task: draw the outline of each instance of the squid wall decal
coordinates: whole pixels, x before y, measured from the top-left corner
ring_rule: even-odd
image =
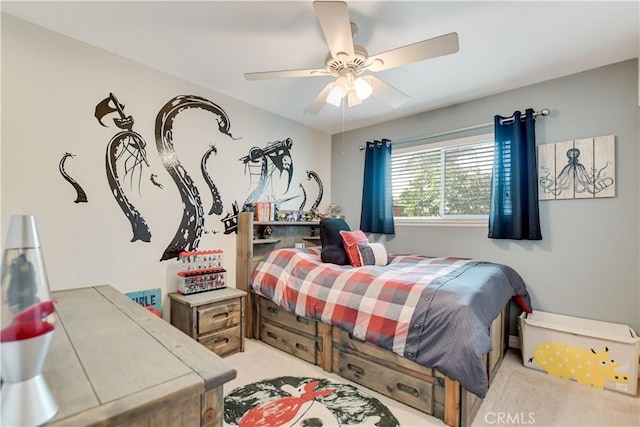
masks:
[[[218,105],[204,98],[193,95],[179,95],[168,101],[160,110],[156,117],[155,130],[156,146],[163,165],[174,181],[180,193],[183,207],[183,217],[174,237],[165,250],[160,261],[179,257],[180,252],[196,250],[204,230],[204,211],[198,189],[176,155],[173,142],[173,123],[177,115],[184,111],[191,109],[201,109],[211,112],[217,122],[218,129],[221,133],[234,139],[230,131],[230,121],[225,111]]]
[[[303,185],[300,182],[299,187],[301,188],[303,195],[303,200],[300,205],[298,210],[301,211],[303,211],[307,201],[307,195]]]
[[[214,214],[219,215],[221,214],[223,209],[223,205],[221,197],[216,185],[215,184],[206,169],[206,164],[211,154],[217,154],[217,150],[215,145],[211,145],[209,149],[205,153],[202,158],[201,163],[201,171],[204,178],[212,194],[212,205],[208,213],[210,215]]]
[[[313,171],[306,171],[308,181],[309,180],[314,179],[318,186],[318,194],[313,204],[310,209],[311,212],[317,212],[320,203],[323,197],[323,185],[321,180],[317,173]]]
[[[95,108],[95,117],[102,126],[107,127],[102,121],[105,116],[116,111],[119,117],[113,119],[116,126],[123,130],[112,137],[107,146],[105,159],[107,178],[112,193],[121,209],[131,224],[133,235],[131,242],[139,240],[150,243],[151,233],[145,220],[127,198],[123,190],[118,173],[118,162],[123,163],[124,174],[123,179],[129,177],[131,188],[134,183],[134,178],[136,178],[139,193],[143,166],[150,167],[146,157],[146,143],[139,133],[132,130],[134,122],[133,117],[124,115],[125,105],[118,102],[114,94],[110,93],[108,97],[101,101]]]
[[[76,198],[74,203],[87,203],[88,201],[87,196],[83,188],[72,178],[66,173],[65,168],[65,163],[68,158],[72,158],[76,157],[72,153],[66,152],[61,159],[59,163],[59,170],[65,180],[69,182],[73,187],[76,191]]]
[[[233,233],[237,233],[238,224],[238,220],[239,210],[237,201],[234,201],[232,205],[232,212],[228,212],[226,216],[221,219],[221,222],[223,222],[225,230],[224,233],[225,235]]]
[[[285,172],[287,175],[286,187],[284,194],[288,192],[293,176],[293,163],[290,151],[294,142],[289,137],[286,140],[271,142],[264,148],[254,147],[251,148],[248,155],[240,159],[245,165],[245,170],[249,170],[250,178],[258,177],[258,182],[256,186],[244,202],[244,205],[249,205],[260,200],[268,184],[272,181],[274,171],[279,170],[281,177]],[[269,198],[276,203],[276,207],[285,200],[291,200],[291,198],[285,199],[279,199],[274,195],[270,195]],[[259,172],[254,171],[259,168]]]
[[[161,189],[163,189],[164,188],[162,184],[161,183],[157,181],[157,175],[152,173],[150,176],[150,180],[152,183],[152,184]]]

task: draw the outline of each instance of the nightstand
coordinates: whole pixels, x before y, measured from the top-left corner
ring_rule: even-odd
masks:
[[[171,324],[218,355],[223,356],[244,351],[244,300],[246,292],[232,288],[225,288],[189,295],[183,295],[179,293],[170,293]]]

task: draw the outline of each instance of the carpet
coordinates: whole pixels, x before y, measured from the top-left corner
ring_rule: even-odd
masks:
[[[626,395],[607,390],[599,390],[543,373],[523,366],[519,350],[510,349],[505,358],[484,401],[472,423],[472,427],[500,426],[557,427],[577,426],[602,427],[640,426],[640,398]],[[247,385],[281,377],[292,377],[307,380],[329,380],[334,383],[350,384],[362,394],[373,398],[381,403],[397,421],[399,427],[441,427],[445,424],[439,420],[364,387],[355,384],[333,373],[325,372],[320,368],[271,347],[257,340],[246,340],[245,352],[227,356],[224,361],[237,368],[237,378],[223,385],[225,396],[229,396],[237,390]],[[329,388],[329,382],[319,382],[317,386],[308,386],[316,392]],[[237,423],[227,422],[226,412],[224,422],[227,427],[238,427]],[[319,427],[319,424],[308,424],[304,427]],[[295,383],[290,383],[291,387],[297,388]],[[228,405],[225,398],[225,413]]]
[[[353,385],[324,378],[317,378],[282,376],[252,383],[236,388],[227,394],[224,401],[224,423],[229,426],[265,427],[282,426],[309,427],[332,426],[360,426],[399,427],[398,421],[388,408],[377,399],[360,391]]]

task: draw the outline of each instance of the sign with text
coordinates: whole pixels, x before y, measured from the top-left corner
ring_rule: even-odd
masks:
[[[161,292],[160,287],[156,289],[138,291],[125,293],[125,295],[140,305],[146,307],[153,307],[162,316],[161,297]]]

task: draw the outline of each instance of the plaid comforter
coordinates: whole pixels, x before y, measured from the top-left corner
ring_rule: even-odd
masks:
[[[354,267],[322,263],[319,247],[299,249],[281,249],[270,252],[262,259],[253,273],[250,285],[253,292],[275,302],[289,312],[336,326],[350,333],[356,338],[375,344],[428,367],[435,368],[451,378],[459,381],[464,388],[481,397],[485,396],[488,384],[482,356],[492,349],[488,329],[491,322],[515,294],[526,295],[526,289],[519,275],[506,266],[461,258],[437,258],[414,255],[390,255],[390,264],[383,267],[374,266]]]

